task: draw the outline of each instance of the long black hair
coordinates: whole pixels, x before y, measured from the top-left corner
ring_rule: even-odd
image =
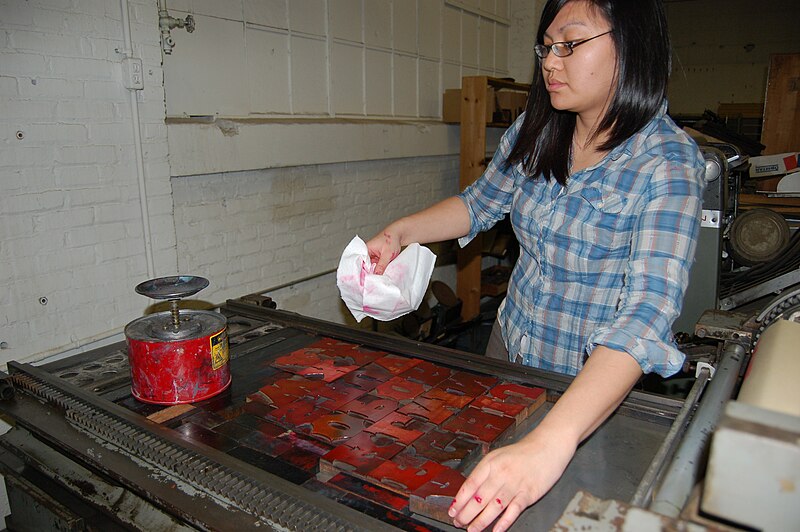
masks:
[[[607,131],[608,139],[598,147],[601,151],[608,151],[618,146],[642,128],[656,115],[665,99],[671,64],[670,42],[662,0],[548,0],[543,10],[537,34],[537,44],[543,44],[544,33],[561,9],[572,1],[585,1],[609,22],[613,31],[609,34],[614,41],[617,55],[616,66],[616,88],[607,110],[594,135]],[[564,186],[568,177],[571,147],[576,121],[576,113],[557,110],[552,107],[541,70],[541,60],[537,57],[524,119],[519,134],[506,162],[509,167],[522,162],[525,173],[531,176],[543,176],[548,180],[553,177]]]

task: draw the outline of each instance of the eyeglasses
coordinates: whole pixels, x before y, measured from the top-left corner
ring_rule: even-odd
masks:
[[[583,40],[563,42],[555,42],[550,45],[538,44],[534,46],[534,50],[537,56],[541,59],[545,59],[551,51],[557,57],[566,57],[572,55],[574,48],[580,45],[607,34],[613,32],[613,29],[600,34]]]

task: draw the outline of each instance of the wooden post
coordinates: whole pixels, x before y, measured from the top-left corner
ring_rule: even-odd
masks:
[[[485,168],[486,142],[486,114],[488,78],[484,76],[471,76],[462,78],[461,96],[460,129],[460,189],[463,190],[481,176]],[[462,300],[462,319],[468,320],[477,316],[480,312],[481,282],[481,264],[482,236],[478,235],[467,247],[459,250],[457,260],[457,296]]]

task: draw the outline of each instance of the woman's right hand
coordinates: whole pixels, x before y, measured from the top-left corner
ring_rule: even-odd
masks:
[[[382,275],[390,262],[399,255],[401,248],[401,237],[396,229],[393,228],[393,223],[371,239],[366,243],[371,263],[374,264],[374,268],[373,273]]]

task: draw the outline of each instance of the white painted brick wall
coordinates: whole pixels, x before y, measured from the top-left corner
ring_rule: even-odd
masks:
[[[9,360],[32,361],[119,331],[128,321],[140,315],[150,301],[133,293],[133,286],[147,278],[129,96],[122,82],[120,64],[123,32],[119,2],[99,0],[25,2],[13,0],[0,3],[0,229],[0,340],[9,347],[0,352],[0,364]],[[151,0],[130,0],[134,55],[144,58],[145,90],[139,93],[150,221],[157,274],[173,274],[177,263],[169,175],[157,9]]]
[[[209,278],[212,284],[200,297],[215,304],[226,299],[264,290],[336,268],[343,249],[356,234],[367,240],[389,222],[456,193],[458,188],[458,157],[428,157],[345,163],[172,178],[177,233],[179,270]],[[281,308],[341,323],[355,323],[341,302],[333,273],[270,293]],[[442,273],[447,281],[454,287],[452,273]]]

